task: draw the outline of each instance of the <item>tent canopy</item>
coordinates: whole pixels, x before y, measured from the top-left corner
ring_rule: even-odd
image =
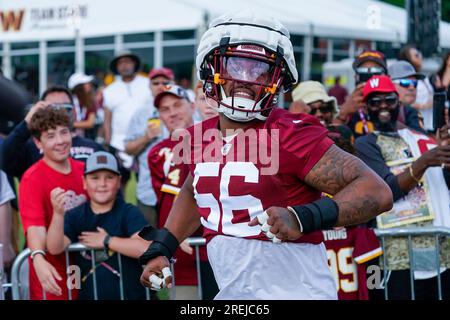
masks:
[[[16,0],[14,1],[0,1],[0,10],[5,18],[13,11],[17,19],[22,10],[22,20],[16,31],[12,22],[9,29],[0,33],[0,41],[28,41],[66,39],[74,37],[74,31],[77,27],[82,37],[96,37],[106,35],[145,32],[160,30],[174,30],[197,29],[204,25],[205,17],[211,19],[225,12],[249,9],[261,15],[274,16],[285,24],[292,34],[311,34],[316,36],[394,42],[407,42],[406,10],[379,1],[367,0],[347,0],[343,1],[327,0],[283,0],[282,2],[269,0],[228,0],[224,1],[202,0],[151,0],[147,1],[131,0],[120,2],[105,0],[82,1],[78,0]],[[440,22],[440,46],[450,48],[450,23]],[[76,6],[83,7],[81,19],[70,19]],[[6,21],[1,21],[3,29]]]

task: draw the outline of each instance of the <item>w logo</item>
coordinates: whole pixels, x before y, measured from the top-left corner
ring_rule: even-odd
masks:
[[[379,80],[377,77],[376,79],[372,79],[369,81],[370,83],[371,88],[377,88],[379,85]]]
[[[19,31],[21,28],[24,12],[24,10],[19,10],[18,12],[12,11],[0,11],[0,18],[3,31],[6,32],[10,30],[11,29],[14,31]]]

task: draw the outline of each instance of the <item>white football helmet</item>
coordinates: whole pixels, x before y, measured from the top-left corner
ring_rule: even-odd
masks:
[[[218,110],[232,120],[242,122],[246,122],[255,119],[265,120],[276,103],[282,86],[286,92],[297,82],[298,78],[293,49],[288,30],[277,19],[256,17],[253,13],[247,10],[234,14],[225,14],[212,21],[209,28],[202,37],[197,52],[196,65],[199,77],[203,82],[206,96],[218,102]]]

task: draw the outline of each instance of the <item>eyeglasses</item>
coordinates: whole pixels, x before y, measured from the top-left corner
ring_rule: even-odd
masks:
[[[414,88],[416,88],[418,84],[418,80],[412,79],[396,79],[398,80],[394,80],[393,82],[400,85],[401,87],[408,88],[409,88],[412,84]]]
[[[69,111],[69,112],[73,110],[73,105],[69,103],[54,103],[49,105],[52,109],[59,110],[63,109],[64,110]]]
[[[314,115],[316,114],[318,110],[323,114],[325,113],[329,113],[333,112],[333,105],[329,102],[327,103],[323,102],[319,105],[317,106],[316,107],[317,103],[312,103],[307,105],[310,106],[311,110],[309,113],[312,115]]]
[[[383,102],[389,107],[396,105],[398,102],[398,97],[396,96],[387,96],[383,98],[383,97],[376,96],[371,98],[370,97],[367,101],[367,104],[369,107],[378,108],[382,105]]]
[[[167,86],[171,83],[170,82],[164,81],[153,81],[151,82],[153,86],[157,86],[162,85]]]

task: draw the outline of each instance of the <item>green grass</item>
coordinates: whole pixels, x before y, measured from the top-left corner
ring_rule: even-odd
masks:
[[[133,172],[132,172],[129,180],[125,188],[125,201],[134,205],[137,205],[136,190],[137,185],[137,181],[136,174]]]

